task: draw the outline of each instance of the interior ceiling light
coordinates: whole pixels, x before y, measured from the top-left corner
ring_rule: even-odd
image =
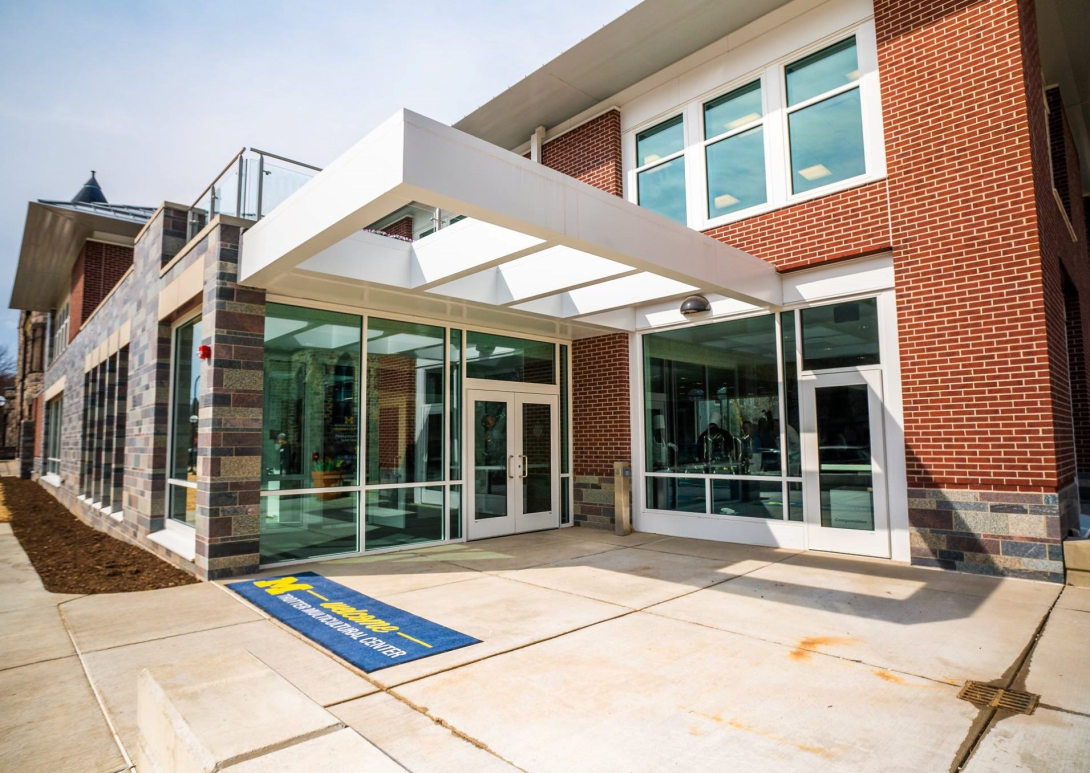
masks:
[[[715,197],[714,201],[715,207],[720,209],[728,207],[733,205],[739,203],[739,199],[729,194],[723,194]]]
[[[751,113],[743,116],[726,123],[726,128],[731,130],[761,118],[760,114],[756,112]]]
[[[817,164],[800,170],[799,174],[809,181],[820,179],[833,173],[823,164]]]

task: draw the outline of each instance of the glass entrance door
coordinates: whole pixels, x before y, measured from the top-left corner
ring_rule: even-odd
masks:
[[[820,375],[800,382],[803,405],[803,428],[805,515],[808,548],[813,549],[889,558],[890,548],[885,478],[881,375],[878,371],[856,371]]]
[[[468,489],[469,518],[467,535],[470,540],[559,527],[558,400],[556,396],[499,391],[470,390],[468,394],[467,456],[470,462]]]

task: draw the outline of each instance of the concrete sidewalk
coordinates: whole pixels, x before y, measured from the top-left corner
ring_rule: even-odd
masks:
[[[239,647],[247,649],[410,771],[629,771],[721,769],[784,771],[947,771],[967,762],[968,771],[1082,771],[1090,768],[1090,592],[1052,585],[911,568],[887,562],[635,534],[626,538],[587,529],[571,529],[414,551],[293,566],[291,572],[312,570],[398,607],[481,639],[480,644],[364,675],[265,617],[217,584],[69,599],[22,591],[33,641],[54,642],[53,663],[80,660],[63,647],[66,623],[124,748],[135,749],[136,674],[146,666]],[[18,747],[0,725],[0,769],[16,760],[20,770],[117,770],[118,758],[96,758],[83,767],[41,763],[27,752],[49,754],[57,738],[27,722]],[[955,697],[967,678],[1041,693],[1042,705],[1031,717],[982,710]],[[87,692],[83,718],[96,717],[103,750],[112,739],[81,669],[60,676],[68,692]],[[63,721],[70,709],[47,704],[24,680],[12,695],[29,690],[16,712],[53,712]],[[0,618],[12,640],[43,657],[22,630]],[[0,677],[34,666],[17,660]]]

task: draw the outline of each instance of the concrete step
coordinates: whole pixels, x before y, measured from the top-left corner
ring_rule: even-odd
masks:
[[[388,770],[402,770],[355,731],[346,730],[339,720],[250,653],[240,648],[210,656],[155,666],[139,673],[137,709],[139,732],[136,766],[141,773],[212,773],[225,770],[275,773],[301,770],[322,771],[363,771],[383,773]]]

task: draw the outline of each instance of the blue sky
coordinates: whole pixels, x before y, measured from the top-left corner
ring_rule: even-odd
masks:
[[[547,3],[509,0],[305,2],[68,2],[0,0],[0,344],[15,348],[18,312],[6,310],[29,200],[71,198],[94,169],[110,203],[156,206],[164,200],[192,202],[240,146],[253,146],[322,167],[402,106],[450,124],[631,7],[638,0],[551,0]]]

